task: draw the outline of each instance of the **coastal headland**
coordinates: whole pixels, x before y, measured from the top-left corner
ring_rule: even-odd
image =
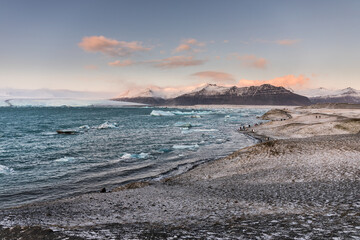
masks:
[[[70,198],[26,205],[0,210],[0,239],[242,239],[360,239],[360,109],[323,106],[311,107],[292,108],[282,107],[265,115],[270,122],[248,128],[246,132],[275,139],[241,149],[226,157],[200,165],[183,174],[156,182],[133,183],[114,189],[110,192],[85,194]]]

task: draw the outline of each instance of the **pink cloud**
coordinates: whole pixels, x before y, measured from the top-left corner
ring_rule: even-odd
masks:
[[[219,83],[235,83],[236,80],[235,79],[232,75],[224,72],[210,71],[206,71],[202,72],[198,72],[191,75],[194,76],[204,80]]]
[[[299,42],[301,40],[291,39],[284,39],[275,41],[278,45],[285,45],[290,46],[288,45],[293,45]]]
[[[165,58],[165,59],[150,61],[157,63],[153,66],[157,67],[162,68],[174,68],[192,66],[201,65],[205,63],[205,60],[198,60],[193,58],[193,56],[172,56],[174,57]]]
[[[287,75],[282,77],[278,77],[270,80],[253,80],[241,79],[238,84],[240,86],[258,86],[264,84],[270,84],[276,86],[290,87],[299,88],[303,87],[311,80],[302,74],[297,77],[293,75]]]
[[[175,52],[178,52],[187,51],[191,50],[191,46],[188,44],[180,44],[175,50]]]
[[[204,42],[200,42],[195,39],[184,39],[186,40],[182,40],[182,42],[174,51],[174,52],[178,52],[189,51],[197,52],[202,51],[199,49],[193,49],[193,47],[204,47],[206,44]]]
[[[118,61],[110,62],[107,64],[110,66],[122,67],[127,66],[133,65],[136,63],[131,60],[123,60],[125,61],[116,60]]]
[[[78,45],[81,48],[85,51],[90,52],[100,52],[106,55],[115,56],[121,56],[121,57],[130,55],[133,53],[143,51],[148,51],[152,48],[143,47],[141,42],[135,41],[130,42],[122,41],[118,41],[114,39],[107,38],[103,36],[91,36],[89,37],[84,37]]]

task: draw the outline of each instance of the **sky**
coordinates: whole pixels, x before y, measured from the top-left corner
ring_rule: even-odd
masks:
[[[130,88],[141,88],[150,86],[171,87],[193,86],[203,83],[215,83],[221,85],[247,86],[268,83],[297,89],[323,87],[336,89],[350,87],[360,89],[359,67],[360,59],[360,1],[356,0],[332,1],[328,0],[306,1],[228,0],[224,1],[198,0],[169,1],[165,0],[136,0],[108,1],[80,0],[74,1],[0,0],[0,88],[36,89],[41,88],[120,93]]]

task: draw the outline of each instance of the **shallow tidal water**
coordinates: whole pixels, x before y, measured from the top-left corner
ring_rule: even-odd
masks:
[[[236,131],[240,125],[262,122],[255,117],[262,115],[268,109],[221,109],[201,110],[135,107],[27,107],[0,107],[0,208],[10,207],[22,204],[71,196],[82,193],[98,191],[104,187],[109,190],[121,184],[146,179],[156,180],[186,171],[195,164],[228,155],[232,152],[255,143],[255,140]],[[72,130],[75,134],[57,134],[56,130]]]

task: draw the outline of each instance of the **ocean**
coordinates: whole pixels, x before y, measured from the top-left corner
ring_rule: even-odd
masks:
[[[240,125],[258,123],[262,121],[256,118],[264,113],[268,109],[188,109],[170,108],[95,106],[71,107],[64,105],[54,107],[37,105],[33,106],[24,105],[19,107],[10,106],[0,107],[0,209],[30,203],[67,197],[89,192],[98,192],[104,187],[108,190],[125,183],[142,180],[151,180],[155,181],[187,171],[197,164],[225,156],[241,148],[255,144],[256,140],[237,131]],[[58,134],[57,130],[73,130],[75,134]]]

